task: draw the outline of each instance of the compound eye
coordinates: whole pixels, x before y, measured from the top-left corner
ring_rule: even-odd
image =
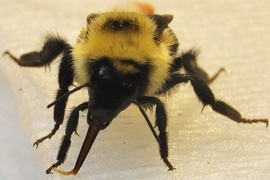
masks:
[[[107,72],[109,71],[108,68],[109,67],[103,67],[99,70],[98,75],[101,79],[109,79],[110,77],[109,73]]]
[[[107,66],[102,66],[99,70],[95,71],[97,72],[93,74],[94,77],[92,78],[95,78],[97,80],[108,80],[112,78],[111,71]]]
[[[94,71],[91,78],[91,84],[94,86],[100,86],[102,84],[106,84],[110,81],[112,81],[112,70],[107,66],[103,66],[99,68]]]

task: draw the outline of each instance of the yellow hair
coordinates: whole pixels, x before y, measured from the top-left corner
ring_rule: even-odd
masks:
[[[151,69],[148,76],[149,80],[149,83],[146,89],[146,95],[154,94],[157,90],[161,88],[168,76],[169,67],[173,60],[173,58],[169,49],[170,46],[177,43],[177,40],[169,28],[166,28],[163,33],[158,42],[155,42],[154,37],[157,26],[154,21],[145,14],[130,12],[123,12],[125,11],[117,12],[113,11],[108,13],[102,13],[93,18],[89,24],[82,30],[78,39],[78,43],[75,45],[72,53],[74,60],[75,77],[80,84],[86,83],[89,79],[90,73],[87,65],[91,61],[97,61],[104,57],[109,57],[110,62],[119,73],[126,74],[133,74],[137,72],[137,69],[127,64],[120,63],[120,60],[131,60],[141,65],[149,64]],[[131,23],[131,29],[123,31],[114,31],[104,28],[109,20],[127,21]]]

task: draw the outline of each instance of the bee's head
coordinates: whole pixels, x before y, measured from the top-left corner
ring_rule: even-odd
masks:
[[[99,63],[96,65],[94,65],[90,81],[91,86],[89,88],[89,109],[91,112],[91,119],[98,121],[102,123],[109,123],[122,111],[128,107],[135,98],[139,95],[142,90],[142,84],[147,82],[147,78],[143,78],[142,73],[128,74],[122,74],[116,70],[113,66],[108,63]]]

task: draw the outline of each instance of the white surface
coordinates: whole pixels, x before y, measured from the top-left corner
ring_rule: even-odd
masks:
[[[270,179],[270,130],[265,128],[264,124],[237,124],[226,118],[213,112],[209,107],[205,108],[204,113],[200,113],[202,106],[196,98],[190,85],[180,86],[179,92],[167,101],[167,108],[170,115],[168,130],[170,137],[170,162],[178,169],[169,173],[160,158],[157,145],[141,115],[135,107],[131,107],[119,115],[107,129],[100,133],[94,145],[76,179],[199,179]],[[249,118],[270,118],[270,104],[269,81],[270,55],[269,51],[270,33],[270,13],[269,9],[270,1],[266,0],[256,1],[249,0],[245,1],[223,0],[216,1],[182,0],[155,0],[147,2],[153,3],[158,14],[174,14],[174,19],[171,26],[177,35],[181,43],[180,49],[185,50],[194,46],[199,47],[202,51],[199,62],[210,74],[214,74],[221,66],[226,67],[228,74],[223,73],[211,86],[216,96],[228,102],[242,112],[243,116]],[[43,69],[20,68],[7,57],[1,57],[0,64],[0,99],[0,129],[1,133],[0,146],[0,179],[74,179],[74,177],[65,177],[57,174],[45,175],[45,170],[55,161],[60,141],[64,131],[64,125],[53,138],[42,143],[37,150],[32,147],[32,143],[38,138],[48,133],[54,125],[52,118],[52,109],[46,109],[46,105],[54,99],[54,94],[57,87],[56,76],[57,72],[55,63],[50,72]],[[127,1],[106,0],[100,1],[85,1],[49,0],[45,1],[23,0],[1,0],[0,5],[0,54],[7,49],[17,55],[42,47],[42,37],[46,31],[57,32],[68,39],[71,44],[75,42],[80,29],[85,23],[85,18],[89,13],[106,11],[117,5]],[[87,128],[85,118],[81,117],[78,131],[81,137],[73,136],[71,148],[65,163],[60,169],[69,170],[73,167]],[[86,97],[86,92],[78,92],[70,98],[68,109],[83,101]]]

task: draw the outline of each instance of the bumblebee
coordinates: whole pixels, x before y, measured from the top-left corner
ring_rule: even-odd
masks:
[[[168,159],[168,135],[166,130],[168,118],[165,105],[157,96],[168,94],[180,84],[191,83],[195,93],[204,106],[209,106],[216,112],[225,116],[238,123],[264,123],[268,126],[268,119],[246,119],[234,108],[225,102],[217,99],[208,86],[224,69],[222,67],[211,79],[205,71],[198,66],[197,61],[198,50],[193,49],[180,53],[178,49],[179,43],[174,33],[168,26],[173,19],[172,15],[145,14],[141,13],[121,11],[112,11],[107,13],[91,14],[87,17],[87,25],[81,31],[76,44],[72,46],[63,38],[57,35],[48,35],[41,51],[36,51],[24,54],[18,59],[8,51],[4,53],[21,66],[36,67],[49,66],[52,61],[62,53],[59,69],[58,80],[59,88],[54,102],[48,105],[48,107],[54,106],[54,118],[55,124],[51,132],[34,143],[36,147],[46,139],[50,139],[56,132],[63,121],[69,95],[83,88],[87,88],[89,97],[85,102],[73,109],[67,121],[66,131],[59,150],[56,162],[47,169],[45,173],[49,173],[53,170],[66,175],[78,173],[99,132],[107,127],[118,114],[132,104],[136,105],[146,120],[158,144],[161,158],[170,171],[175,169]],[[56,168],[65,161],[71,142],[71,135],[77,131],[79,112],[88,109],[87,120],[89,127],[75,166],[71,171],[63,171]],[[155,124],[151,123],[144,110],[155,108]],[[75,82],[79,83],[77,87],[71,89]],[[155,127],[159,130],[156,133]]]

